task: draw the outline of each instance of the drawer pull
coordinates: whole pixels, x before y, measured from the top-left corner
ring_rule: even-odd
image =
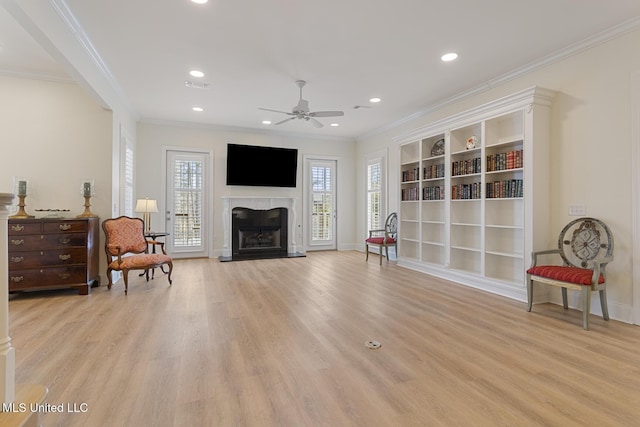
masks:
[[[70,224],[68,224],[64,223],[66,224],[61,224],[59,225],[59,229],[62,231],[66,231],[72,228],[72,225]]]
[[[24,280],[24,276],[11,276],[10,280],[12,281],[10,282],[18,283]]]
[[[62,237],[59,239],[59,243],[64,244],[69,244],[71,240],[71,238],[69,237]]]
[[[24,239],[14,240],[16,239],[11,239],[11,244],[15,246],[18,246],[24,244]]]
[[[11,262],[18,263],[24,261],[24,257],[20,256],[15,256],[10,258]]]
[[[71,257],[71,255],[69,254],[60,254],[58,258],[63,261],[69,260]]]
[[[17,224],[18,225],[13,225],[11,226],[11,230],[16,232],[23,231],[25,227],[23,225]]]
[[[72,275],[69,273],[60,273],[59,276],[62,279],[67,279]]]

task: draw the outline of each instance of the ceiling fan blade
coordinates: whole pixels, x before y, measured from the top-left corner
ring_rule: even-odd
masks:
[[[309,117],[309,119],[313,125],[317,128],[322,128],[323,126],[323,124],[314,118],[313,117]]]
[[[274,112],[281,113],[289,115],[293,115],[292,114],[291,112],[287,112],[278,110],[263,108],[259,108],[261,107],[257,108],[260,110]]]
[[[332,117],[343,116],[345,112],[341,111],[318,111],[316,112],[312,112],[307,114],[311,117]]]
[[[274,124],[275,125],[279,125],[292,120],[296,119],[295,115],[294,117],[290,117]],[[289,114],[288,112],[287,114]]]

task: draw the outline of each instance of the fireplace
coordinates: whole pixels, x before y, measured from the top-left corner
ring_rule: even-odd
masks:
[[[232,211],[232,225],[231,229],[232,241],[232,260],[287,257],[288,230],[288,209],[280,207],[266,210],[256,210],[244,207],[234,207]]]
[[[300,251],[296,240],[301,238],[301,226],[297,212],[297,199],[292,197],[250,196],[222,196],[222,202],[223,248],[219,260],[223,262],[256,258],[305,257],[304,251]],[[239,221],[245,226],[251,226],[247,221],[249,213],[238,215],[234,214],[242,211],[236,208],[245,209],[256,212],[269,212],[274,210],[285,211],[285,216],[280,216],[279,226],[280,230],[279,237],[275,237],[273,230],[263,228],[262,235],[258,229],[257,234],[252,236],[248,234],[249,244],[259,247],[250,248],[243,248],[242,255],[239,247],[241,241],[239,232],[233,223]],[[268,226],[273,226],[274,220],[270,215],[264,214],[270,217],[265,220]],[[276,239],[279,239],[278,251],[270,246],[276,246]],[[281,230],[286,230],[284,234]]]

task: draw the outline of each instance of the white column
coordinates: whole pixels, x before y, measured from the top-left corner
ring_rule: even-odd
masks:
[[[8,211],[7,206],[10,206],[14,197],[13,194],[0,193],[0,400],[5,403],[10,403],[14,401],[15,395],[15,350],[11,344],[11,339],[9,335],[8,281],[8,243],[7,239],[8,221]]]

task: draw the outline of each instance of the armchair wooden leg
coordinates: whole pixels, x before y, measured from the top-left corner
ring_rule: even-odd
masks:
[[[582,292],[583,308],[583,327],[585,330],[589,330],[589,318],[590,310],[591,290],[590,286],[583,286]]]
[[[606,288],[602,288],[604,289],[599,290],[601,307],[604,321],[605,320],[609,320],[609,316],[606,297]]]
[[[127,295],[128,289],[128,270],[123,270],[123,276],[125,287],[125,295]]]
[[[564,309],[568,309],[568,303],[567,288],[563,287],[561,288],[562,294],[563,305]]]
[[[110,290],[112,286],[112,271],[114,271],[110,268],[108,268],[107,271],[107,276],[108,280],[107,289],[109,289]]]
[[[533,301],[533,281],[529,275],[527,275],[527,292],[528,306],[527,311],[531,313]]]
[[[366,253],[366,261],[368,261],[369,253],[368,244],[365,245]]]
[[[379,246],[379,262],[380,266],[382,265],[383,251],[383,247],[381,246]]]
[[[171,263],[168,264],[169,268],[168,275],[168,279],[170,286],[172,283],[172,279],[171,277],[173,268],[173,264]]]

